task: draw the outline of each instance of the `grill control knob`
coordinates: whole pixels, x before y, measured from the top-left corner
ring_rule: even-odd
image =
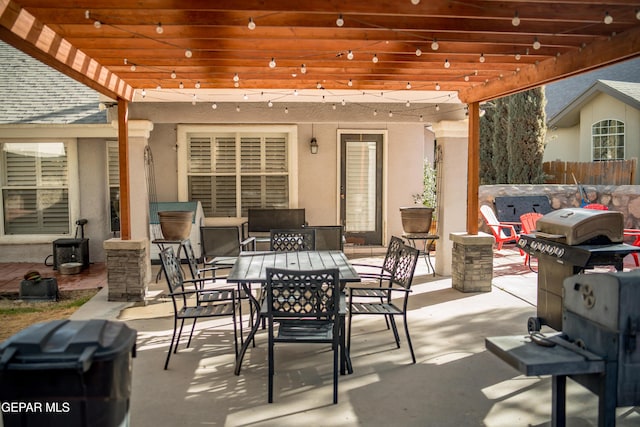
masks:
[[[589,309],[593,308],[595,304],[596,300],[593,290],[591,286],[587,284],[581,286],[581,294],[583,301],[584,305]]]

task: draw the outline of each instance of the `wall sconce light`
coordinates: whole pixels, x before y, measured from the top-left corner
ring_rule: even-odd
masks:
[[[310,148],[311,154],[317,154],[319,145],[318,147],[317,139],[314,137],[313,137],[310,142]]]

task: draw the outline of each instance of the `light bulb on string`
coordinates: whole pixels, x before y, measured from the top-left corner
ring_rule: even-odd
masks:
[[[270,62],[269,63],[269,68],[273,68],[272,69],[276,67],[276,65],[275,58],[272,57]]]
[[[450,63],[447,58],[446,60],[445,58],[444,67],[444,68],[448,68],[446,69],[450,68]]]
[[[487,58],[485,58],[483,53],[481,53],[479,58],[479,62],[484,63],[486,59]]]
[[[532,45],[535,50],[537,50],[541,48],[541,44],[537,38],[537,36],[534,40],[533,45]]]
[[[438,104],[436,104],[435,109],[436,111],[440,111],[440,108]]]
[[[191,50],[190,49],[186,49],[185,52],[185,57],[190,58],[191,58],[193,54]]]
[[[435,90],[439,91],[441,88],[439,84],[440,83],[436,83],[435,88]]]
[[[407,90],[411,89],[411,87],[412,87],[410,82],[407,82],[406,87]]]
[[[378,63],[379,59],[378,60],[377,54],[374,54],[372,58],[372,62],[374,63]]]
[[[520,19],[517,11],[515,11],[514,16],[512,19],[512,25],[516,27],[520,25]]]
[[[183,82],[180,82],[179,85],[179,89],[183,89],[184,87],[184,86]]]
[[[195,85],[195,86],[196,89],[200,89],[201,88],[201,84],[200,81],[197,81]]]
[[[249,30],[254,30],[256,27],[256,25],[251,16],[249,19],[248,25],[247,25]]]
[[[350,88],[351,87],[353,86],[353,82],[352,79],[350,79],[347,84]]]
[[[268,105],[269,108],[273,107],[273,104],[271,100],[269,100],[267,105]]]
[[[161,23],[158,23],[156,27],[156,33],[159,34],[163,34],[164,30]]]
[[[342,27],[344,24],[344,20],[342,14],[340,14],[338,18],[336,20],[336,24],[338,27]]]
[[[217,109],[217,105],[214,101],[214,103],[212,103],[212,109],[215,110]]]
[[[353,52],[350,49],[347,54],[347,59],[352,60],[353,60],[354,56]]]
[[[439,44],[436,38],[434,38],[433,42],[431,44],[431,49],[435,51],[437,51],[439,48]]]
[[[300,70],[302,74],[306,74],[307,70],[306,65],[304,64],[302,64]]]
[[[235,72],[233,79],[234,82],[238,82],[239,80],[239,75],[236,73]]]
[[[422,50],[419,48],[417,48],[415,52],[415,55],[419,57],[420,56],[422,55]]]
[[[177,76],[176,72],[174,71],[172,71],[170,77],[173,79],[175,79]]]
[[[608,12],[605,12],[605,15],[603,20],[605,24],[609,25],[610,24],[613,22],[613,17]]]
[[[94,26],[96,29],[100,29],[102,25],[102,24],[99,20],[95,20],[97,21],[94,21]]]

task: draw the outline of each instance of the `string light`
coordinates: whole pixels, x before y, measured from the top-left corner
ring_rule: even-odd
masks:
[[[290,113],[289,112],[288,107],[285,107],[284,112],[286,114]]]
[[[605,15],[603,20],[605,24],[609,25],[610,24],[613,22],[613,17],[608,12],[605,12]]]
[[[350,88],[351,87],[353,86],[353,83],[351,79],[350,79],[347,84]]]
[[[405,107],[410,107],[411,105],[409,100],[407,100],[405,105],[407,106]]]
[[[519,61],[521,59],[521,55],[522,54],[518,53],[515,55],[515,59]]]
[[[344,24],[344,20],[342,14],[340,14],[338,18],[336,20],[336,24],[338,27],[342,27]]]
[[[414,5],[418,5],[420,2],[420,0],[411,0],[411,3]]]
[[[483,53],[481,53],[479,58],[479,62],[484,63],[486,59],[487,58],[485,58]]]
[[[307,65],[303,64],[302,63],[301,68],[300,70],[302,74],[306,74],[307,70],[306,66]]]
[[[437,51],[439,48],[439,43],[438,43],[436,38],[434,38],[433,42],[431,44],[431,48],[433,51]]]
[[[175,79],[177,76],[176,72],[174,71],[172,71],[170,77],[173,79]]]
[[[94,21],[94,26],[96,29],[100,29],[102,25],[102,24],[99,20],[95,20],[97,21]]]
[[[184,86],[183,82],[180,82],[179,85],[179,89],[183,89],[184,87]]]
[[[435,109],[436,111],[440,111],[440,108],[438,104],[436,104]]]
[[[272,57],[270,62],[269,63],[269,68],[273,68],[272,69],[276,67],[276,65],[275,58]]]
[[[236,112],[240,112],[240,107],[238,104],[236,107]]]
[[[374,109],[373,114],[375,116],[377,116],[378,113],[377,110]]]
[[[450,63],[447,58],[446,60],[445,58],[444,67],[444,68],[448,68],[446,69],[450,68]]]
[[[271,100],[269,100],[267,105],[268,105],[269,108],[273,107],[273,104]]]
[[[379,60],[376,54],[374,54],[372,58],[372,62],[374,63],[378,63]]]
[[[234,82],[238,82],[239,80],[239,75],[236,73],[235,72],[233,79]]]
[[[144,99],[146,96],[146,90],[144,89],[143,90],[142,88],[141,95]]]
[[[191,50],[189,49],[188,48],[185,52],[185,57],[190,58],[191,58],[193,54]]]
[[[390,110],[388,116],[391,117],[393,117],[393,112],[391,111]]]
[[[321,83],[319,82],[317,82],[316,87],[317,89],[321,89],[322,87]],[[324,99],[324,96],[323,97]]]
[[[159,34],[163,34],[164,30],[161,23],[158,23],[156,27],[156,33]]]
[[[537,50],[541,48],[541,44],[536,37],[534,40],[533,45],[532,45],[535,50]]]
[[[435,88],[436,91],[439,91],[441,88],[439,84],[440,83],[436,83]]]
[[[248,100],[248,98],[249,98],[247,94],[244,94],[243,97],[244,100]]]
[[[192,105],[196,105],[197,99],[196,93],[195,95],[194,93],[192,100]]]
[[[406,89],[408,90],[412,88],[410,87],[412,87],[410,82],[407,82]]]
[[[636,13],[635,15],[637,20],[640,20],[640,9],[638,9],[637,8]]]
[[[347,54],[347,59],[352,60],[353,60],[354,56],[353,52],[350,49]]]
[[[248,25],[247,25],[249,30],[254,30],[256,27],[256,25],[251,16],[249,19]]]
[[[195,85],[195,86],[196,89],[200,89],[201,88],[201,84],[200,81],[197,81]]]
[[[517,11],[516,10],[514,16],[512,19],[512,25],[516,27],[520,25],[520,19]]]
[[[419,48],[417,48],[415,52],[415,55],[419,57],[420,56],[422,55],[422,50]]]
[[[215,110],[217,109],[217,105],[214,101],[214,103],[212,103],[212,109]]]

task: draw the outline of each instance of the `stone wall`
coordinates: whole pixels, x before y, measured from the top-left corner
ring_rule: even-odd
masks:
[[[543,195],[547,196],[553,209],[580,207],[581,203],[580,193],[576,185],[543,184],[541,185],[487,185],[479,187],[479,205],[487,204],[494,207],[493,203],[496,197],[511,196],[536,196]],[[640,229],[640,185],[625,185],[621,186],[605,185],[584,185],[583,187],[590,203],[597,203],[605,205],[610,209],[622,212],[625,219],[625,228],[633,228]],[[480,214],[478,218],[480,230],[490,233]]]

